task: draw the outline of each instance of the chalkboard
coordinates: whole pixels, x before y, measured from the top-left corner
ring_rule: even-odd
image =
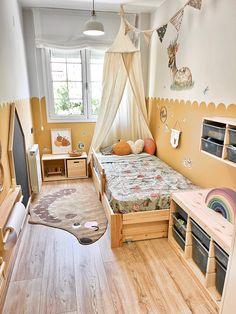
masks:
[[[14,163],[15,170],[16,184],[21,185],[23,197],[23,201],[22,201],[25,206],[27,206],[30,195],[28,176],[27,162],[27,158],[25,148],[25,140],[24,135],[19,119],[19,118],[17,113],[15,109],[14,125],[13,144],[12,148]]]

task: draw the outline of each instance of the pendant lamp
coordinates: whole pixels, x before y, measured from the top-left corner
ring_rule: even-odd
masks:
[[[96,20],[96,16],[94,8],[94,0],[93,1],[93,9],[91,13],[92,13],[91,19],[86,22],[84,28],[83,34],[91,36],[99,36],[104,35],[104,27],[102,23]]]

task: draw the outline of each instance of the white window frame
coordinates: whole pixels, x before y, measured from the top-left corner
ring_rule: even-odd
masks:
[[[78,51],[81,51],[82,75],[82,95],[84,107],[84,115],[70,115],[60,116],[56,114],[55,115],[54,106],[53,85],[50,62],[50,51],[55,49],[48,49],[44,48],[42,52],[43,75],[44,81],[44,86],[46,98],[46,102],[47,122],[50,123],[57,123],[90,122],[96,122],[98,116],[92,114],[91,94],[90,73],[90,68],[88,54],[89,56],[89,50],[85,49],[82,50],[78,49]]]

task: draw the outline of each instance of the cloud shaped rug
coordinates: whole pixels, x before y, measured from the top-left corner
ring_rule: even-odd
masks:
[[[47,226],[62,229],[67,231],[74,235],[82,245],[86,245],[91,244],[98,240],[105,232],[107,227],[107,221],[101,202],[100,202],[92,184],[82,184],[77,188],[73,187],[64,189],[59,189],[47,194],[42,195],[36,203],[30,210],[30,216],[29,223],[46,225]]]

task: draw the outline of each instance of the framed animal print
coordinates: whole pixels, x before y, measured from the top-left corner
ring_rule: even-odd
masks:
[[[72,150],[71,137],[71,129],[67,128],[69,129],[51,129],[51,138],[52,154],[66,154]]]

